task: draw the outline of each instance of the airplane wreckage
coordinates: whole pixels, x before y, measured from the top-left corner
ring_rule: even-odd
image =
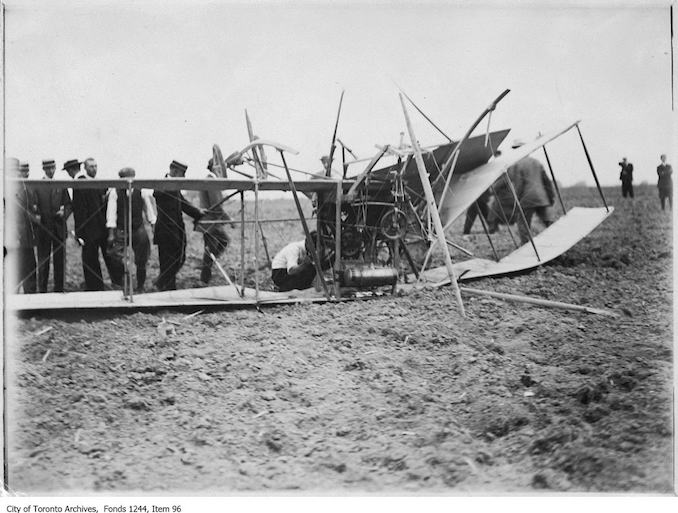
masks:
[[[437,287],[451,285],[461,314],[465,316],[461,293],[493,295],[501,299],[510,299],[509,295],[459,288],[460,281],[527,271],[560,256],[597,227],[614,211],[606,202],[577,121],[516,148],[500,152],[495,152],[510,130],[490,131],[491,114],[509,90],[505,90],[483,111],[459,140],[452,140],[426,116],[404,92],[399,95],[411,145],[381,146],[371,159],[357,159],[336,135],[344,92],[339,105],[325,176],[297,170],[311,178],[294,181],[285,156],[298,154],[297,150],[254,136],[246,110],[250,144],[225,160],[217,144],[212,147],[216,179],[165,178],[161,179],[8,180],[13,187],[114,188],[135,189],[174,190],[221,190],[221,203],[238,194],[241,202],[240,219],[201,221],[197,224],[222,222],[240,226],[240,279],[231,278],[215,258],[215,263],[226,285],[137,294],[132,291],[131,218],[125,227],[126,246],[124,262],[126,286],[123,291],[7,294],[5,305],[11,311],[82,309],[138,309],[175,307],[254,306],[291,303],[339,301],[374,297],[396,292],[405,293],[424,284]],[[530,232],[530,241],[501,258],[494,247],[486,219],[479,215],[494,255],[493,259],[479,258],[447,238],[446,229],[501,177],[509,181],[507,168],[539,149],[543,149],[563,215],[535,236]],[[285,292],[261,290],[259,273],[262,260],[256,230],[261,228],[259,203],[267,191],[287,191],[292,194],[317,276],[315,288]],[[545,146],[572,129],[577,131],[603,206],[599,208],[565,208]],[[421,147],[412,127],[403,95],[449,142],[429,147]],[[245,287],[245,225],[254,226],[254,287]],[[298,196],[316,196],[316,237],[312,236]],[[515,299],[596,313],[611,312],[512,295]],[[254,219],[245,219],[244,194],[247,190],[254,193]],[[333,175],[332,163],[338,141],[342,149],[342,171]],[[431,253],[436,249],[443,254],[445,265],[429,269]],[[513,186],[515,221],[526,222]],[[450,246],[474,258],[452,262]],[[470,136],[486,117],[488,129],[484,135]],[[265,151],[278,153],[280,165],[266,158]],[[236,168],[246,161],[255,173],[246,173]],[[385,156],[395,163],[378,168]],[[273,166],[285,171],[278,176],[268,170]],[[347,151],[355,158],[346,161]]]

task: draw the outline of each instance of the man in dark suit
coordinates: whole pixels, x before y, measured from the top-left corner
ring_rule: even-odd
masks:
[[[37,230],[38,278],[38,292],[47,292],[50,266],[50,259],[53,259],[54,275],[54,292],[63,292],[64,286],[65,246],[67,235],[66,221],[72,211],[72,205],[67,188],[39,188],[35,191],[37,198],[37,204],[41,219],[41,223]],[[42,179],[51,180],[54,176],[56,169],[55,161],[50,159],[41,161],[45,175]]]
[[[122,287],[123,270],[121,265],[110,258],[107,254],[106,206],[105,189],[89,189],[73,188],[73,208],[76,236],[83,241],[82,252],[82,262],[86,291],[99,291],[104,290],[104,285],[99,258],[99,252],[101,251],[113,284]],[[65,163],[64,167],[72,178],[79,180],[89,180],[96,175],[96,162],[90,158],[85,160],[85,171],[80,171],[80,162],[72,160]]]
[[[196,221],[204,215],[205,211],[194,206],[185,199],[181,191],[169,191],[155,190],[154,195],[157,207],[157,218],[154,235],[154,242],[158,247],[160,274],[155,283],[158,289],[162,291],[176,289],[176,276],[185,261],[186,239],[186,232],[182,213],[186,213]],[[186,165],[177,161],[171,161],[168,177],[173,178],[183,178],[187,169]]]
[[[23,293],[36,293],[36,285],[35,236],[35,227],[40,221],[35,198],[35,192],[22,184],[17,184],[13,190],[6,192],[7,201],[5,205],[5,240],[7,289],[16,294],[23,288]],[[18,159],[8,158],[5,164],[5,169],[8,176],[24,179],[29,176],[29,167],[27,163],[19,163]]]
[[[667,163],[667,158],[665,154],[660,155],[661,164],[657,167],[658,181],[658,188],[660,201],[662,210],[665,210],[665,205],[667,198],[669,203],[669,208],[672,209],[672,194],[673,190],[672,177],[672,166]]]
[[[628,162],[626,157],[624,157],[621,162],[618,163],[621,168],[620,175],[620,179],[622,183],[622,195],[625,199],[628,195],[632,200],[634,198],[633,183],[633,170],[634,168],[632,163]]]

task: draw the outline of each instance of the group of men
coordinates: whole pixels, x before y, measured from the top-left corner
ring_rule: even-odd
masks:
[[[184,264],[186,255],[186,231],[183,219],[183,212],[194,219],[231,220],[223,208],[222,191],[201,191],[199,208],[190,203],[180,191],[133,189],[129,199],[127,189],[36,187],[19,186],[7,196],[5,250],[9,290],[26,293],[47,292],[51,259],[54,271],[54,292],[63,292],[68,218],[72,212],[74,219],[74,236],[80,246],[85,290],[100,291],[105,289],[99,257],[101,252],[113,288],[126,288],[124,258],[130,238],[136,270],[135,292],[143,292],[146,286],[146,270],[151,246],[143,216],[151,225],[154,244],[158,246],[160,272],[154,284],[159,291],[176,289],[176,275]],[[216,222],[201,230],[205,244],[200,277],[204,283],[210,282],[213,263],[226,249],[230,241],[222,223]],[[92,157],[81,162],[76,159],[65,161],[63,169],[72,180],[88,180],[97,177],[97,163]],[[10,157],[6,162],[6,172],[19,178],[28,178],[30,166]],[[175,160],[171,162],[167,177],[183,178],[188,166]],[[56,170],[55,160],[42,160],[44,180],[54,179]],[[130,179],[135,178],[135,169],[126,166],[118,172],[119,178]],[[206,177],[215,177],[211,158]],[[127,229],[131,224],[131,237]]]
[[[667,163],[667,156],[663,153],[660,157],[660,163],[657,167],[658,180],[657,184],[661,208],[665,210],[667,199],[669,204],[669,208],[672,209],[672,194],[673,190],[672,175],[672,169],[671,165]],[[621,168],[619,178],[621,182],[621,190],[623,198],[630,197],[632,200],[634,197],[633,182],[633,164],[625,157],[618,164]]]

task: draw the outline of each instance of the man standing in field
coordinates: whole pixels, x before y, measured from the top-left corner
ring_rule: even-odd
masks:
[[[82,252],[82,262],[86,291],[99,291],[104,290],[104,285],[99,258],[99,252],[101,252],[112,283],[117,286],[122,286],[123,269],[119,263],[109,257],[107,253],[106,209],[105,190],[73,188],[73,208],[76,237],[83,241]],[[96,176],[97,166],[95,159],[89,158],[84,161],[85,171],[80,171],[80,163],[76,160],[71,160],[65,163],[64,167],[75,180],[90,180]]]
[[[131,240],[136,270],[136,285],[134,291],[138,293],[144,292],[146,277],[146,268],[150,253],[150,242],[144,224],[143,216],[144,212],[153,230],[155,226],[157,217],[152,202],[152,192],[148,189],[133,189],[131,196],[131,225],[132,231]],[[109,189],[106,214],[106,226],[108,230],[107,245],[110,257],[119,261],[122,266],[124,251],[129,242],[125,236],[126,228],[129,217],[129,199],[127,189]],[[135,178],[135,170],[129,166],[120,170],[118,174],[120,178]]]
[[[555,199],[555,190],[542,164],[535,158],[527,156],[508,168],[507,175],[502,176],[494,185],[496,200],[495,209],[492,214],[491,232],[496,229],[499,219],[496,209],[501,208],[505,213],[510,223],[518,221],[518,227],[521,243],[525,245],[530,239],[530,228],[532,217],[536,214],[546,228],[553,223],[551,207]],[[521,219],[510,188],[509,178],[514,188],[525,217],[527,225]],[[525,143],[520,140],[515,140],[511,147],[515,149],[521,146]]]
[[[64,292],[65,247],[67,235],[66,221],[72,212],[72,204],[67,188],[36,188],[37,206],[42,220],[37,230],[38,280],[38,292],[47,292],[51,259],[53,261],[54,275],[54,292]],[[56,171],[55,161],[51,159],[42,160],[44,174],[43,180],[52,180]]]
[[[667,159],[665,153],[660,156],[661,164],[657,167],[658,181],[658,188],[660,201],[662,210],[665,210],[665,203],[668,198],[669,208],[672,209],[672,191],[673,187],[672,182],[672,166],[666,162]]]
[[[23,293],[36,293],[36,264],[34,247],[36,242],[35,230],[40,221],[35,193],[22,184],[17,184],[15,190],[7,191],[5,209],[5,225],[6,229],[5,238],[7,289],[16,294],[23,288]],[[5,169],[8,176],[24,179],[29,176],[29,167],[27,163],[19,163],[18,159],[8,158],[5,163]]]
[[[311,287],[316,274],[315,267],[309,255],[305,239],[290,243],[277,253],[272,261],[272,280],[277,287],[279,291],[283,292],[295,289],[306,289]],[[310,233],[311,239],[315,239],[317,234],[315,231]]]
[[[627,161],[627,157],[624,157],[621,162],[618,163],[621,168],[620,175],[619,177],[622,183],[621,187],[622,189],[622,195],[625,199],[628,195],[632,200],[634,198],[634,194],[632,182],[633,182],[633,164]]]
[[[176,290],[176,276],[185,261],[186,241],[186,233],[182,213],[186,213],[197,222],[204,214],[204,210],[195,207],[185,199],[181,191],[168,191],[156,190],[154,192],[158,213],[154,234],[154,242],[158,247],[160,270],[160,274],[155,283],[159,291]],[[170,178],[183,178],[187,169],[186,165],[173,159],[170,165],[169,172],[166,176]]]
[[[205,210],[205,219],[215,223],[199,227],[203,233],[204,245],[204,250],[200,278],[203,283],[208,284],[212,275],[213,259],[216,259],[224,253],[230,241],[230,239],[224,228],[223,221],[231,221],[230,217],[225,211],[223,207],[223,191],[216,189],[199,190],[200,207]],[[208,171],[205,177],[209,179],[222,178],[224,170],[214,166],[213,159],[209,159],[207,166]]]

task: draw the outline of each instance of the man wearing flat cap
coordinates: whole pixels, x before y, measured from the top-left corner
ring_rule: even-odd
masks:
[[[66,188],[36,188],[37,204],[41,219],[37,232],[38,274],[38,292],[47,292],[48,286],[50,266],[50,260],[53,260],[54,276],[54,292],[64,292],[65,245],[67,237],[66,222],[72,211],[72,206],[69,194]],[[56,169],[55,161],[51,159],[42,160],[42,165],[44,173],[43,180],[49,180],[53,179]]]
[[[83,241],[82,252],[82,264],[86,290],[91,291],[99,291],[104,290],[104,285],[99,258],[99,252],[101,252],[112,283],[118,287],[122,286],[123,269],[120,263],[110,258],[107,253],[106,206],[105,189],[87,188],[88,189],[73,188],[73,208],[76,236]],[[75,180],[92,180],[92,172],[96,176],[96,162],[90,158],[85,160],[86,169],[78,171],[81,165],[76,161],[68,161],[64,166]]]
[[[155,190],[153,194],[156,200],[158,214],[154,232],[154,242],[158,247],[160,274],[155,283],[158,289],[163,291],[176,289],[176,276],[185,261],[186,241],[186,234],[183,216],[184,212],[196,221],[204,215],[205,211],[197,208],[187,201],[179,190]],[[166,176],[170,178],[183,178],[187,169],[186,165],[175,160],[170,163],[169,172]]]
[[[144,213],[153,230],[155,226],[157,217],[154,209],[151,189],[133,189],[131,195],[131,222],[132,232],[131,236],[136,270],[136,281],[135,292],[140,293],[144,291],[146,278],[146,269],[150,251],[150,243],[143,219]],[[128,190],[122,187],[122,189],[109,189],[106,216],[106,226],[108,230],[108,236],[107,241],[109,256],[122,262],[124,251],[128,243],[125,232],[130,213]],[[118,174],[120,178],[130,179],[135,177],[135,170],[129,166],[120,170]]]
[[[7,289],[15,293],[19,293],[22,288],[24,293],[36,293],[36,264],[34,247],[36,242],[35,232],[40,220],[36,202],[35,192],[22,184],[11,184],[12,189],[6,192],[7,201],[5,205],[5,240]],[[23,179],[28,178],[29,168],[27,163],[19,163],[18,159],[8,158],[5,163],[5,171],[7,176]]]
[[[542,164],[535,158],[528,156],[523,158],[508,168],[507,173],[498,179],[494,184],[495,202],[489,215],[490,232],[496,231],[496,228],[502,217],[506,217],[510,224],[517,222],[521,245],[530,241],[530,227],[532,218],[536,214],[546,228],[553,223],[552,205],[555,199],[555,189]],[[513,186],[524,214],[528,225],[523,222],[510,187],[510,182]],[[517,139],[512,143],[512,148],[516,149],[525,144],[523,140]],[[504,216],[500,215],[499,209],[504,210]]]

